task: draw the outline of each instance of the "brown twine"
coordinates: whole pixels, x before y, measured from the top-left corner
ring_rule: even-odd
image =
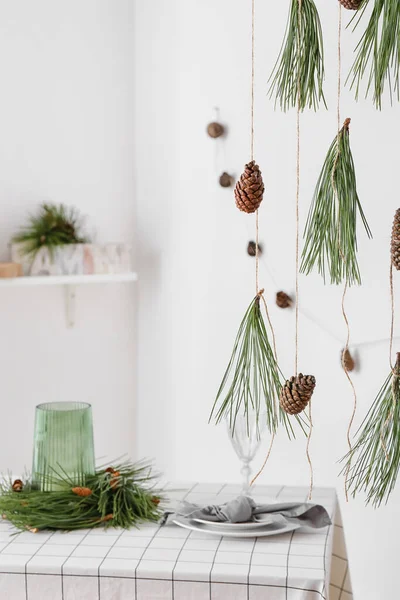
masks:
[[[338,44],[337,48],[338,62],[337,108],[337,150],[331,176],[332,187],[336,198],[337,206],[338,224],[337,228],[338,248],[342,260],[346,265],[346,259],[341,246],[340,237],[339,219],[340,215],[340,206],[335,178],[335,174],[340,155],[340,142],[341,120],[340,111],[341,89],[341,44],[342,22],[342,7],[339,2],[338,31]],[[341,308],[347,331],[346,340],[341,359],[342,366],[353,393],[353,408],[346,434],[349,451],[351,454],[352,446],[350,436],[357,408],[357,396],[355,387],[349,373],[345,359],[345,355],[349,349],[350,335],[350,327],[349,322],[345,308],[345,300],[348,288],[348,280],[346,275],[346,280],[342,295]],[[348,480],[351,467],[351,455],[346,468],[344,486],[346,501],[348,501]],[[346,119],[344,127],[348,127],[349,119]]]
[[[387,426],[392,417],[393,416],[396,402],[396,389],[395,391],[396,382],[399,376],[399,353],[397,356],[397,360],[395,366],[393,366],[392,359],[394,328],[394,319],[395,315],[394,304],[393,270],[393,264],[391,259],[389,276],[390,288],[391,314],[390,339],[389,346],[389,362],[392,373],[392,380],[391,385],[393,404],[390,412],[380,431],[380,438],[382,447],[385,453],[386,461],[389,461],[389,457],[385,441],[383,436]]]
[[[263,293],[264,293],[264,288],[256,294],[262,299],[264,306],[267,318],[268,323],[271,330],[272,335],[273,345],[274,354],[276,362],[278,361],[277,354],[277,350],[275,333],[273,328],[268,309]],[[267,463],[270,456],[275,439],[276,433],[275,429],[272,433],[271,441],[265,458],[263,463],[261,467],[250,483],[250,487],[252,486],[263,471]],[[275,414],[277,417],[278,411],[277,400],[274,394],[274,404]]]
[[[300,49],[301,41],[300,37],[301,23],[302,0],[298,0],[298,16],[297,39],[298,66],[297,87],[296,133],[296,189],[295,212],[296,227],[295,240],[295,261],[296,265],[295,282],[295,377],[298,373],[299,337],[299,207],[300,185],[300,123],[301,101],[301,90],[300,71],[299,67],[300,61]],[[311,401],[308,408],[309,424],[309,430],[307,438],[306,451],[306,456],[310,470],[310,477],[309,500],[312,496],[313,486],[313,467],[310,452],[310,443],[312,435],[313,425],[311,406]]]
[[[251,0],[251,11],[252,15],[251,20],[251,106],[250,116],[251,148],[251,160],[254,160],[254,115],[255,93],[255,0]],[[255,213],[255,276],[256,294],[263,302],[268,322],[272,335],[275,358],[277,362],[276,338],[264,296],[264,289],[259,290],[259,210],[257,209]],[[274,429],[266,457],[261,468],[252,480],[249,487],[251,487],[264,469],[271,453],[276,433]],[[275,414],[277,416],[277,402],[274,396]]]

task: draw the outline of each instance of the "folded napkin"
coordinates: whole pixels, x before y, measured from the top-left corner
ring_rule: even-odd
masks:
[[[276,524],[293,523],[314,528],[321,528],[332,523],[326,510],[323,506],[310,503],[286,502],[271,504],[263,504],[259,505],[251,498],[247,496],[240,496],[235,499],[219,506],[217,505],[211,505],[203,507],[184,501],[180,504],[175,514],[181,516],[188,518],[197,518],[206,520],[212,522],[222,522],[241,523],[261,520],[260,516],[270,515],[270,519],[266,520],[266,524]]]

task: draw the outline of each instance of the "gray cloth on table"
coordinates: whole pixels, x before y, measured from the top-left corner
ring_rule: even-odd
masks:
[[[175,514],[184,517],[202,519],[212,522],[229,522],[233,523],[256,522],[262,518],[266,525],[275,524],[293,523],[308,527],[317,528],[321,528],[331,524],[331,520],[326,510],[323,506],[310,503],[286,502],[258,505],[251,497],[245,496],[240,496],[235,499],[219,506],[217,505],[211,505],[203,507],[184,501],[180,504]],[[266,520],[266,515],[270,515],[270,519]]]

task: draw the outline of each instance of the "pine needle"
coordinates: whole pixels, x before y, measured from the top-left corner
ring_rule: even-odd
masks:
[[[370,1],[374,1],[373,10],[364,32],[355,49],[356,57],[348,77],[351,81],[351,88],[355,88],[356,100],[360,93],[361,83],[367,71],[369,71],[365,96],[366,98],[372,89],[373,95],[373,101],[377,109],[382,109],[382,98],[387,84],[391,102],[394,94],[400,99],[400,83],[399,79],[400,59],[400,0],[364,0],[358,12],[356,21],[353,31],[357,28],[365,13]]]
[[[279,421],[284,426],[289,437],[294,436],[293,428],[288,416],[279,406],[278,398],[284,379],[278,365],[269,341],[267,332],[260,308],[260,298],[258,294],[251,302],[239,327],[231,357],[220,386],[210,415],[218,424],[225,416],[229,421],[230,429],[234,432],[237,416],[242,415],[250,419],[250,412],[255,412],[257,424],[262,412],[266,412],[267,428],[271,433],[276,432]],[[301,419],[297,419],[304,432],[304,424]]]
[[[395,486],[400,466],[400,378],[391,372],[383,385],[365,419],[356,434],[358,438],[352,449],[342,460],[346,462],[342,472],[346,472],[349,466],[348,484],[353,496],[360,492],[366,492],[366,503],[378,508],[383,501],[387,501]],[[397,363],[397,374],[400,375],[399,363]]]
[[[278,102],[282,110],[286,111],[290,108],[298,105],[298,84],[300,80],[300,110],[307,108],[317,109],[321,100],[326,107],[323,91],[324,69],[324,58],[322,30],[318,12],[313,0],[301,0],[300,28],[299,32],[299,0],[290,0],[290,10],[284,39],[280,53],[269,80],[271,84],[269,90],[270,97],[275,96],[275,106]]]
[[[349,285],[362,283],[357,258],[357,213],[360,216],[368,237],[372,236],[357,193],[355,168],[350,146],[349,135],[349,127],[350,119],[347,119],[338,136],[333,141],[329,149],[318,180],[304,231],[305,244],[302,253],[300,271],[308,274],[316,267],[320,275],[326,280],[327,272],[331,283],[340,284],[343,280],[347,280]],[[335,187],[337,192],[336,199]]]

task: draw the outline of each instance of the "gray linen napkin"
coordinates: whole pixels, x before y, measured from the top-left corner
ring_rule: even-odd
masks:
[[[331,524],[331,520],[327,512],[323,506],[310,503],[287,502],[272,504],[265,504],[257,505],[253,499],[247,496],[240,496],[235,499],[219,506],[217,505],[211,505],[203,507],[184,501],[180,504],[175,514],[181,516],[188,518],[198,518],[214,522],[224,522],[239,523],[253,521],[257,521],[259,516],[269,515],[271,518],[266,521],[266,525],[273,524],[294,523],[304,526],[315,528],[320,528]]]

